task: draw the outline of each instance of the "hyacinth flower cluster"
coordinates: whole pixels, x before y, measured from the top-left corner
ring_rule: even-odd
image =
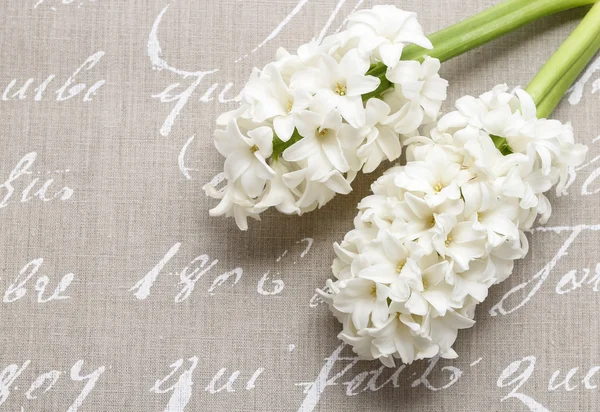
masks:
[[[551,205],[545,194],[554,187],[558,197],[563,194],[571,169],[584,161],[588,147],[575,143],[572,125],[546,118],[600,47],[600,4],[594,6],[580,25],[525,90],[519,89],[509,92],[507,85],[500,85],[478,97],[465,96],[456,101],[456,110],[443,116],[426,136],[413,137],[407,141],[407,164],[390,169],[372,185],[373,194],[361,200],[354,230],[346,234],[342,242],[334,245],[336,257],[332,267],[335,280],[330,280],[321,294],[343,327],[339,337],[364,359],[380,359],[386,366],[394,366],[396,360],[406,363],[430,357],[454,358],[458,355],[453,348],[459,330],[471,327],[474,323],[475,307],[487,297],[489,288],[511,276],[515,260],[524,258],[530,248],[525,234],[536,222],[545,223],[551,215]]]
[[[395,357],[405,363],[438,355],[451,359],[457,355],[452,348],[459,329],[472,327],[475,306],[486,298],[490,287],[504,280],[512,273],[514,262],[528,254],[528,242],[524,232],[530,229],[538,215],[542,224],[550,217],[550,203],[544,193],[554,186],[560,195],[568,176],[568,168],[582,164],[587,148],[574,143],[572,127],[555,120],[537,119],[534,102],[524,90],[508,93],[504,84],[477,98],[466,96],[456,102],[456,111],[443,116],[428,137],[417,137],[408,142],[407,165],[391,168],[371,186],[374,193],[361,201],[355,226],[335,248],[337,257],[332,267],[337,281],[329,281],[325,298],[344,327],[339,338],[353,346],[357,353],[367,359],[379,358],[386,365],[393,366]]]
[[[422,61],[400,61],[404,46],[412,44],[427,48],[432,47],[413,13],[403,11],[393,6],[377,6],[370,10],[362,10],[350,15],[345,30],[325,38],[321,44],[313,42],[303,45],[293,54],[281,49],[277,52],[276,61],[268,64],[261,70],[255,69],[241,94],[241,107],[218,118],[214,141],[218,152],[226,158],[224,165],[225,186],[219,190],[209,185],[205,186],[206,194],[221,201],[209,214],[233,216],[239,228],[246,231],[248,217],[258,219],[260,213],[272,207],[285,214],[301,214],[322,207],[337,194],[348,194],[352,189],[350,184],[359,171],[373,172],[383,160],[393,161],[402,154],[399,134],[410,136],[422,125],[436,120],[442,103],[446,96],[447,81],[439,77],[440,61],[429,57]]]

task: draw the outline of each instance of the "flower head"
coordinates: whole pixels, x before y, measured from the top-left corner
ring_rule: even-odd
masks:
[[[428,135],[408,138],[407,165],[390,169],[372,185],[373,194],[361,201],[353,230],[337,245],[333,273],[337,280],[328,282],[328,292],[322,294],[344,325],[339,338],[356,347],[355,351],[366,359],[380,359],[384,365],[393,366],[395,357],[408,364],[417,359],[436,356],[451,358],[458,356],[452,348],[459,330],[473,326],[474,307],[486,298],[490,287],[506,279],[512,272],[515,260],[525,257],[528,251],[528,242],[524,231],[530,228],[537,217],[543,222],[551,215],[550,203],[544,194],[556,184],[560,190],[567,169],[583,162],[585,147],[574,143],[571,127],[554,120],[538,119],[532,100],[524,91],[507,92],[506,86],[501,85],[477,98],[467,96],[456,101],[457,110],[442,117]],[[355,296],[360,298],[358,303],[351,300]]]
[[[269,63],[262,69],[255,68],[241,94],[241,104],[239,108],[219,116],[215,142],[217,149],[225,158],[225,175],[230,196],[208,186],[206,194],[221,200],[222,214],[231,215],[230,210],[238,210],[237,214],[256,217],[270,206],[285,214],[303,214],[323,206],[337,194],[349,194],[352,189],[350,184],[361,170],[366,173],[376,170],[383,161],[393,161],[401,157],[401,134],[414,135],[420,126],[435,119],[446,93],[447,83],[438,76],[439,61],[427,58],[424,63],[399,61],[403,48],[410,44],[431,47],[413,13],[409,13],[392,6],[377,6],[370,10],[362,10],[349,17],[347,29],[327,37],[321,42],[312,41],[299,47],[294,54],[279,48],[274,62]],[[245,219],[237,218],[240,228],[247,229]],[[243,213],[239,211],[241,203],[246,205]]]

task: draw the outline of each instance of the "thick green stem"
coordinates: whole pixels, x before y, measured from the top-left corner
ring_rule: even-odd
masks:
[[[434,47],[431,51],[415,46],[409,46],[403,51],[402,60],[421,60],[426,56],[435,57],[442,61],[446,61],[484,44],[540,18],[562,11],[595,3],[599,0],[508,0],[479,14],[433,34],[429,37]]]
[[[600,49],[600,36],[598,36],[588,47],[574,63],[564,75],[554,85],[548,92],[542,101],[537,106],[537,114],[539,118],[547,118],[552,113],[567,91],[570,88],[592,59]]]
[[[589,61],[595,54],[597,50],[595,46],[597,38],[600,36],[600,2],[590,10],[579,25],[542,68],[528,86],[526,90],[533,98],[537,105],[542,103],[550,92],[556,87],[558,83],[573,82]],[[544,106],[547,111],[554,101],[549,101]],[[569,76],[564,82],[560,81],[566,76],[569,71]],[[556,99],[556,91],[552,96]],[[557,100],[552,109],[558,104]]]
[[[465,20],[432,34],[429,38],[434,46],[431,51],[411,44],[405,48],[402,55],[402,60],[415,60],[422,61],[425,56],[435,57],[443,61],[449,60],[506,34],[537,19],[562,11],[586,5],[593,4],[600,0],[507,0],[501,3]],[[371,68],[367,74],[377,77],[381,80],[380,86],[374,91],[363,96],[364,101],[374,97],[378,97],[392,86],[385,76],[387,68],[383,63],[378,63]]]

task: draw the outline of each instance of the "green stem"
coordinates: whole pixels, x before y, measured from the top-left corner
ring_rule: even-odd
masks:
[[[573,66],[577,66],[578,71],[573,71],[565,81],[574,81],[580,72],[594,55],[597,50],[594,46],[600,33],[600,2],[590,10],[579,25],[542,68],[531,82],[526,89],[528,93],[532,96],[537,105],[542,103],[547,95],[568,72],[570,72]],[[586,53],[590,56],[585,60],[582,59]],[[552,100],[547,104],[552,104]]]
[[[435,57],[443,61],[449,60],[495,39],[539,18],[570,9],[595,3],[600,0],[507,0],[463,21],[441,30],[429,36],[434,48],[429,50],[411,44],[405,48],[402,55],[402,60],[412,60],[423,61],[425,56]],[[383,63],[378,63],[371,68],[367,74],[378,77],[381,82],[379,87],[374,91],[363,96],[363,102],[373,97],[378,97],[392,86],[385,76],[387,68]]]
[[[461,35],[471,32],[513,12],[519,10],[533,2],[532,0],[506,0],[473,16],[428,36],[434,47],[439,47],[444,43]],[[425,49],[420,51],[426,53]]]
[[[426,56],[434,57],[444,61],[449,60],[466,52],[489,42],[501,36],[540,18],[562,11],[595,3],[599,0],[509,0],[463,21],[433,34],[429,37],[434,47],[431,51],[412,45],[405,48],[402,56],[402,60],[421,60]]]
[[[588,47],[573,64],[565,74],[554,85],[547,93],[545,97],[537,106],[537,114],[539,118],[547,118],[552,113],[567,91],[570,88],[592,59],[600,49],[600,36],[598,36]]]

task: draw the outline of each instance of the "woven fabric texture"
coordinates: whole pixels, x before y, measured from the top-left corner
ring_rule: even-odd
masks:
[[[586,162],[573,177],[567,197],[551,197],[554,213],[548,224],[528,234],[532,249],[508,281],[495,287],[477,312],[477,325],[460,333],[456,346],[459,359],[421,362],[388,370],[377,362],[359,362],[336,337],[340,327],[314,293],[331,276],[332,244],[352,228],[358,201],[369,193],[370,183],[390,165],[357,179],[351,196],[338,196],[324,208],[299,218],[266,212],[261,222],[251,221],[249,232],[240,232],[232,219],[208,217],[208,211],[216,202],[203,196],[202,185],[218,178],[224,162],[213,146],[212,135],[217,115],[231,109],[252,68],[266,65],[280,46],[293,50],[309,40],[334,32],[354,9],[371,7],[378,2],[367,0],[4,0],[0,5],[0,344],[0,411],[172,411],[569,411],[600,411],[599,291],[600,167],[599,117],[600,61],[595,62],[558,108],[554,117],[574,124],[578,140],[591,148]],[[445,111],[463,94],[479,95],[499,83],[524,87],[584,15],[583,9],[544,19],[443,65],[441,74],[451,82]],[[431,33],[499,2],[495,0],[402,0],[396,6],[417,12],[425,31]]]

